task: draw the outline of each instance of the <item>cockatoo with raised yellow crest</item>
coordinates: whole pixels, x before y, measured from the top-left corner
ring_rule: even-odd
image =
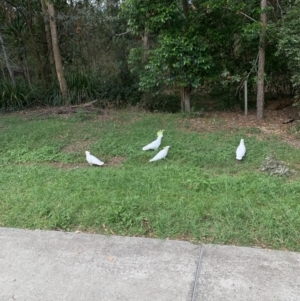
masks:
[[[167,156],[169,148],[170,148],[170,146],[166,146],[151,159],[148,161],[151,162],[157,161],[163,159]]]
[[[154,150],[158,149],[161,143],[161,141],[163,137],[163,131],[165,130],[159,130],[157,133],[157,139],[154,141],[150,143],[142,148],[143,151],[150,150]]]
[[[89,151],[85,151],[86,157],[87,162],[91,165],[95,165],[100,166],[104,165],[104,162],[103,162],[97,158],[95,156],[91,155]]]

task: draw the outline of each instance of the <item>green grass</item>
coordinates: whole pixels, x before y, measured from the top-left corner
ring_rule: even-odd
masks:
[[[248,246],[253,245],[272,248],[300,251],[300,186],[297,168],[300,158],[300,151],[282,142],[278,137],[261,135],[259,130],[252,128],[242,130],[238,129],[228,131],[220,126],[219,132],[191,132],[190,120],[178,114],[151,114],[123,110],[111,113],[108,117],[99,118],[95,115],[86,115],[82,112],[67,118],[46,116],[23,119],[17,115],[2,115],[0,119],[0,166],[1,170],[0,185],[0,226],[34,229],[57,229],[69,231],[77,230],[111,234],[179,239],[208,243],[234,244]],[[278,178],[261,172],[260,166],[267,155],[274,152],[278,159],[290,164],[297,171],[293,176]],[[143,152],[141,148],[154,139],[158,129],[165,129],[162,146],[171,145],[170,152],[165,160],[152,163],[147,162],[156,152]],[[107,163],[105,167],[97,168],[87,166],[84,153],[86,149]],[[235,162],[235,150],[241,138],[245,138],[247,152],[244,162]],[[115,158],[121,158],[118,164],[113,164]]]

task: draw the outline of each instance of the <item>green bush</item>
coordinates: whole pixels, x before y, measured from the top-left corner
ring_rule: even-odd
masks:
[[[32,95],[32,91],[28,85],[27,85],[23,82],[17,82],[15,87],[10,81],[5,80],[1,80],[0,83],[0,108],[4,110],[13,109],[19,109],[27,105]]]
[[[98,98],[100,94],[99,88],[100,82],[96,75],[92,74],[79,72],[75,73],[67,74],[66,78],[67,84],[69,91],[70,103],[75,104],[80,104],[90,100],[93,100]]]

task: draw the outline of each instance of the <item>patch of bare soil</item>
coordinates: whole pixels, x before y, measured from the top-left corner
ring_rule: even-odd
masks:
[[[62,148],[62,151],[67,153],[76,152],[80,152],[84,153],[94,141],[92,140],[87,140],[85,141],[77,141],[66,146]]]
[[[201,132],[214,131],[222,129],[232,131],[242,128],[256,128],[258,131],[249,132],[248,135],[264,136],[267,135],[276,135],[288,143],[295,147],[300,148],[300,142],[296,135],[291,133],[291,129],[299,119],[299,116],[296,108],[292,106],[289,106],[279,110],[265,109],[265,118],[259,121],[256,117],[256,111],[252,111],[248,112],[248,116],[245,116],[243,111],[227,112],[214,112],[206,113],[204,118],[190,119],[189,129]]]
[[[117,157],[113,157],[109,158],[108,162],[106,163],[105,164],[105,165],[110,166],[118,166],[122,164],[126,159],[126,157],[118,156]]]
[[[114,157],[110,157],[107,161],[106,160],[103,166],[94,166],[96,165],[91,166],[86,162],[85,155],[83,155],[82,158],[82,162],[78,163],[68,163],[56,162],[40,163],[42,164],[50,166],[52,166],[63,169],[83,168],[89,167],[94,168],[98,168],[113,167],[120,166],[126,159],[126,157],[118,156]],[[78,151],[78,147],[76,150]]]
[[[100,120],[115,119],[119,122],[126,124],[135,122],[141,118],[140,113],[145,112],[141,107],[135,106],[136,107],[130,106],[126,107],[126,111],[133,114],[130,118],[126,117],[120,118],[119,114],[117,109],[108,106],[104,109],[97,105],[97,101],[93,101],[91,102],[78,105],[62,106],[53,107],[49,106],[45,106],[35,107],[28,109],[23,110],[16,112],[12,112],[10,113],[19,116],[25,120],[34,118],[45,119],[58,116],[65,118],[68,118],[75,115],[82,118],[88,118],[89,114],[93,119]]]
[[[90,113],[94,117],[98,119],[103,119],[112,118],[115,114],[116,111],[111,109],[103,109],[96,105],[98,101],[94,101],[79,105],[63,106],[59,106],[55,107],[47,106],[34,107],[29,109],[23,110],[16,112],[11,113],[22,117],[24,120],[32,118],[36,118],[45,119],[51,117],[59,116],[67,118],[75,114],[89,115]]]
[[[107,162],[102,166],[91,166],[85,161],[85,157],[83,155],[83,162],[77,163],[69,163],[55,162],[35,163],[20,163],[20,165],[30,166],[31,165],[48,166],[52,166],[57,168],[66,170],[70,169],[87,168],[87,167],[94,168],[95,168],[116,167],[121,165],[125,160],[127,158],[123,157],[113,157],[109,158]]]
[[[54,162],[44,163],[45,165],[52,166],[62,169],[66,169],[83,168],[89,167],[92,168],[96,168],[115,167],[120,165],[125,161],[126,157],[122,157],[118,156],[120,157],[113,157],[109,158],[107,162],[102,166],[91,166],[85,161],[85,157],[83,157],[83,162],[77,163],[70,163]]]

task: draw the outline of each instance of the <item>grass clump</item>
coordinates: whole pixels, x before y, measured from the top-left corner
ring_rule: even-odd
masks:
[[[297,171],[292,179],[285,177],[272,177],[260,170],[261,163],[267,155],[275,150],[279,159],[297,168],[300,157],[299,151],[271,136],[262,138],[259,132],[247,136],[247,130],[227,131],[221,128],[213,132],[189,131],[180,114],[149,114],[125,110],[112,113],[106,117],[94,116],[87,119],[78,114],[70,117],[31,118],[24,121],[20,116],[10,115],[2,116],[0,123],[2,147],[0,151],[1,178],[0,183],[0,225],[8,227],[91,231],[99,233],[179,239],[203,242],[266,247],[299,251],[300,207],[300,186]],[[158,129],[165,129],[161,147],[170,145],[169,154],[165,160],[152,163],[147,162],[158,152],[143,152],[142,147],[155,139]],[[91,168],[85,161],[84,150],[89,150],[107,164],[103,168]],[[247,152],[242,164],[235,161],[235,150],[241,138],[245,138]]]

